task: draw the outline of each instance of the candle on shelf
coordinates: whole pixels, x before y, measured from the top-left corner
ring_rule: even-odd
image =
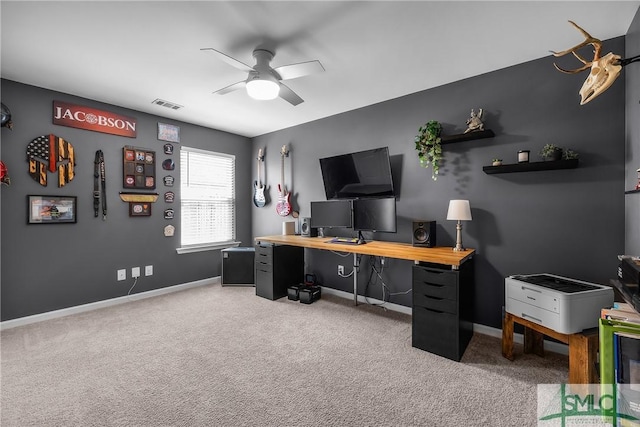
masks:
[[[518,152],[518,163],[524,163],[529,162],[529,158],[530,150],[521,150],[519,151]]]

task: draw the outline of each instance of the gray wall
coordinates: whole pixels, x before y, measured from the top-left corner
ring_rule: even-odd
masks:
[[[463,225],[464,244],[476,248],[476,322],[499,328],[503,301],[503,278],[509,274],[547,272],[603,283],[616,274],[616,255],[625,250],[625,201],[627,218],[627,252],[637,251],[638,231],[631,228],[629,218],[639,218],[633,195],[624,197],[623,190],[635,184],[635,172],[640,142],[631,117],[637,117],[632,90],[627,87],[627,159],[625,175],[625,88],[622,79],[592,103],[579,107],[577,92],[587,74],[568,76],[555,71],[549,57],[255,138],[252,146],[247,138],[166,119],[2,79],[2,100],[13,112],[15,130],[2,129],[2,158],[9,168],[13,185],[1,188],[1,288],[2,320],[10,319],[125,295],[132,281],[116,282],[116,269],[133,267],[154,264],[154,276],[140,278],[134,293],[220,275],[220,251],[177,255],[178,237],[164,238],[163,201],[155,205],[152,218],[129,218],[126,203],[120,201],[122,162],[121,151],[124,144],[154,148],[161,158],[162,144],[156,137],[157,121],[180,125],[182,144],[237,155],[238,240],[249,246],[253,236],[281,233],[281,221],[274,208],[280,176],[280,146],[288,144],[292,153],[286,161],[285,183],[294,194],[293,203],[302,216],[309,216],[309,201],[324,199],[318,158],[389,145],[398,197],[398,233],[367,234],[366,238],[410,242],[412,219],[438,220],[438,245],[453,245],[456,225],[445,219],[449,199],[469,198],[474,220]],[[413,141],[419,126],[431,119],[442,121],[445,135],[463,132],[470,108],[485,108],[485,125],[497,134],[495,138],[445,145],[445,161],[438,182],[431,181],[429,170],[419,167]],[[24,148],[33,138],[52,132],[70,141],[77,150],[77,177],[65,187],[41,187],[28,176]],[[90,106],[138,118],[138,139],[132,139],[51,125],[51,107],[53,99]],[[485,176],[481,169],[494,157],[502,157],[506,163],[514,163],[519,149],[530,149],[534,161],[538,150],[548,141],[581,153],[581,167],[574,170]],[[26,226],[26,194],[78,195],[80,205],[78,225]],[[351,292],[352,280],[339,278],[335,273],[337,264],[349,265],[350,259],[319,251],[307,251],[307,272],[315,272],[324,285]],[[93,183],[93,157],[97,149],[103,149],[107,160],[109,217],[106,223],[93,217],[91,194]],[[250,202],[257,150],[266,147],[266,181],[272,202],[260,210]],[[387,260],[384,277],[392,293],[411,289],[410,261]],[[624,38],[605,41],[605,51],[624,52]],[[393,303],[411,306],[410,294],[390,297]],[[369,268],[365,259],[358,289],[363,293]],[[628,38],[637,45],[638,21],[637,15]],[[625,70],[627,80],[639,78],[633,64]],[[380,285],[371,288],[369,295],[380,299]],[[172,223],[179,226],[179,210]]]
[[[626,67],[626,171],[625,190],[633,190],[638,183],[638,175],[636,171],[640,166],[640,127],[639,123],[640,113],[640,63],[632,63]],[[625,254],[640,256],[640,192],[625,196],[626,209],[625,224]],[[626,38],[626,59],[640,54],[640,8],[631,25]]]
[[[504,297],[504,276],[515,274],[547,272],[590,281],[607,283],[616,274],[617,256],[624,248],[625,89],[623,79],[598,98],[585,106],[579,106],[578,90],[588,75],[566,75],[554,70],[552,56],[541,59],[255,138],[253,151],[266,146],[266,165],[272,197],[276,197],[280,171],[280,145],[289,144],[291,152],[284,181],[294,194],[293,201],[301,216],[309,216],[310,201],[325,199],[318,158],[383,146],[389,146],[398,198],[398,231],[394,234],[367,234],[366,238],[410,242],[412,219],[437,220],[437,245],[452,246],[455,238],[455,224],[445,219],[449,199],[469,198],[474,220],[463,225],[463,242],[476,250],[475,321],[499,328]],[[432,119],[443,123],[445,135],[463,132],[471,108],[485,108],[485,126],[497,133],[495,138],[444,145],[445,160],[439,179],[432,182],[430,171],[419,166],[413,142],[419,126]],[[517,150],[530,149],[533,160],[540,160],[536,154],[548,142],[580,152],[580,167],[573,170],[487,175],[481,169],[495,157],[503,158],[506,163],[515,163]],[[328,252],[307,250],[307,271],[316,273],[324,285],[351,292],[352,280],[339,278],[335,273],[337,264],[349,264],[351,260]],[[273,203],[264,208],[251,207],[254,236],[280,234],[283,219],[277,215]],[[389,259],[384,277],[392,293],[411,289],[410,262]],[[605,41],[604,51],[624,52],[624,37]],[[392,302],[410,307],[412,298],[410,294],[390,297]],[[366,265],[360,275],[359,292],[363,293],[369,271]],[[381,298],[380,286],[371,288],[368,295]],[[578,67],[577,59],[570,57],[564,67]]]
[[[128,145],[154,149],[159,160],[169,157],[162,152],[164,142],[157,140],[157,121],[180,126],[182,145],[236,155],[237,181],[237,237],[244,245],[251,245],[250,213],[251,187],[251,144],[248,138],[175,121],[13,82],[1,80],[2,102],[11,109],[14,125],[13,131],[2,127],[2,159],[9,168],[11,186],[1,186],[2,243],[1,262],[1,307],[2,321],[125,295],[131,286],[130,269],[135,266],[142,267],[143,276],[139,279],[133,293],[219,276],[221,270],[220,251],[213,251],[178,255],[180,224],[179,203],[174,203],[176,218],[170,222],[161,215],[168,205],[161,200],[154,204],[150,218],[132,218],[128,216],[128,204],[118,198],[122,188],[122,147]],[[74,146],[77,158],[76,177],[62,189],[51,183],[43,188],[29,177],[25,151],[27,144],[38,136],[51,133],[62,137]],[[134,139],[60,126],[52,124],[52,100],[63,101],[96,108],[137,118],[138,137]],[[78,224],[27,225],[26,198],[27,194],[46,195],[74,195],[78,197]],[[104,152],[107,172],[108,218],[106,222],[94,217],[92,201],[94,155],[99,148]],[[162,195],[167,189],[160,180],[166,173],[158,163],[156,170],[158,182],[156,192]],[[176,237],[164,237],[162,228],[169,223],[176,225]],[[127,281],[116,281],[116,269],[127,268]],[[173,189],[179,201],[179,167],[171,174],[177,179]],[[154,265],[154,276],[144,277],[144,265]],[[179,144],[176,144],[173,159],[179,164]]]

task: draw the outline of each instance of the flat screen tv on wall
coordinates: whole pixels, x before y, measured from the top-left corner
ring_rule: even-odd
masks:
[[[395,196],[390,164],[388,147],[384,147],[319,159],[327,199],[346,199],[372,197],[380,197]]]

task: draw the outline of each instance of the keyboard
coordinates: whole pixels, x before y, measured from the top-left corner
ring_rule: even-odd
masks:
[[[338,237],[335,237],[330,240],[326,242],[328,243],[349,244],[353,244],[357,245],[358,244],[362,244],[367,243],[363,240],[359,240],[358,238]]]

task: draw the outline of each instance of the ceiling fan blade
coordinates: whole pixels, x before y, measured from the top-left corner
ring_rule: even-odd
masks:
[[[200,51],[209,51],[215,54],[220,59],[230,65],[240,70],[248,72],[253,71],[252,67],[225,54],[215,49],[211,48],[201,48]]]
[[[223,95],[232,92],[236,90],[243,89],[246,87],[246,81],[242,81],[238,82],[213,92],[214,94]]]
[[[321,63],[317,60],[287,65],[281,66],[273,69],[280,75],[282,80],[293,79],[311,74],[318,73],[326,71],[325,70]]]
[[[294,106],[296,106],[305,101],[301,98],[295,92],[285,85],[280,82],[280,87],[279,96]]]

